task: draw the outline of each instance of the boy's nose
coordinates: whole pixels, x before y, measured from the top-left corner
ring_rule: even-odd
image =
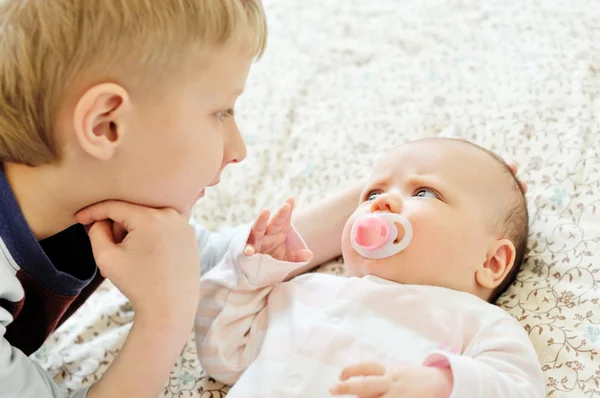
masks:
[[[225,164],[230,163],[238,163],[242,161],[246,158],[247,154],[247,149],[245,143],[236,123],[234,122],[230,133],[230,137],[226,150],[224,162]]]
[[[378,211],[395,213],[400,214],[402,206],[401,204],[401,200],[388,193],[383,193],[376,198],[373,202],[370,209],[371,212],[376,212]]]

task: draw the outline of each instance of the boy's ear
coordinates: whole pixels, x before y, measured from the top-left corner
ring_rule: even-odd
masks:
[[[87,90],[80,98],[75,107],[73,118],[74,131],[80,146],[85,152],[94,157],[103,160],[108,160],[114,155],[122,140],[125,130],[124,116],[130,108],[130,99],[128,93],[122,86],[112,83],[101,83]]]
[[[513,243],[508,239],[498,239],[489,248],[484,262],[475,274],[476,281],[481,287],[492,290],[498,287],[508,274],[514,265],[516,250]]]

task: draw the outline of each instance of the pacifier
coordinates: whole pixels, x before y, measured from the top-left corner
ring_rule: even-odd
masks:
[[[351,242],[356,252],[362,256],[367,258],[378,259],[393,256],[406,248],[412,239],[413,233],[412,225],[408,219],[400,214],[380,212],[361,215],[354,223],[351,230]],[[396,242],[399,235],[398,228],[395,223],[399,223],[404,228],[404,235],[400,241]]]

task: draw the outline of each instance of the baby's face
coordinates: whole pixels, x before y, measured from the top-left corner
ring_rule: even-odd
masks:
[[[376,165],[366,186],[359,206],[346,223],[342,240],[343,255],[349,274],[355,276],[374,275],[404,284],[421,284],[447,287],[457,290],[475,293],[478,287],[475,278],[475,271],[485,260],[490,244],[496,240],[492,220],[497,207],[497,196],[505,189],[501,166],[487,154],[466,144],[439,140],[427,140],[401,146],[391,151]],[[407,248],[393,256],[381,259],[370,259],[360,256],[351,245],[350,234],[353,223],[359,215],[377,211],[398,213],[408,218],[413,228],[413,238]],[[404,231],[399,231],[400,239]]]

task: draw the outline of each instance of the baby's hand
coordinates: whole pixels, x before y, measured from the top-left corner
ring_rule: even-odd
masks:
[[[391,369],[378,362],[365,362],[344,368],[340,376],[340,382],[330,388],[330,394],[335,395],[354,395],[359,397],[406,398],[448,398],[452,391],[452,377],[450,369],[444,368],[429,367],[418,365],[402,365]]]
[[[277,260],[292,262],[301,262],[310,261],[313,255],[312,251],[296,245],[289,239],[292,232],[291,220],[294,202],[290,197],[271,219],[270,217],[271,213],[268,209],[263,210],[258,217],[253,226],[244,253],[247,257],[256,254],[264,254],[269,255]]]

